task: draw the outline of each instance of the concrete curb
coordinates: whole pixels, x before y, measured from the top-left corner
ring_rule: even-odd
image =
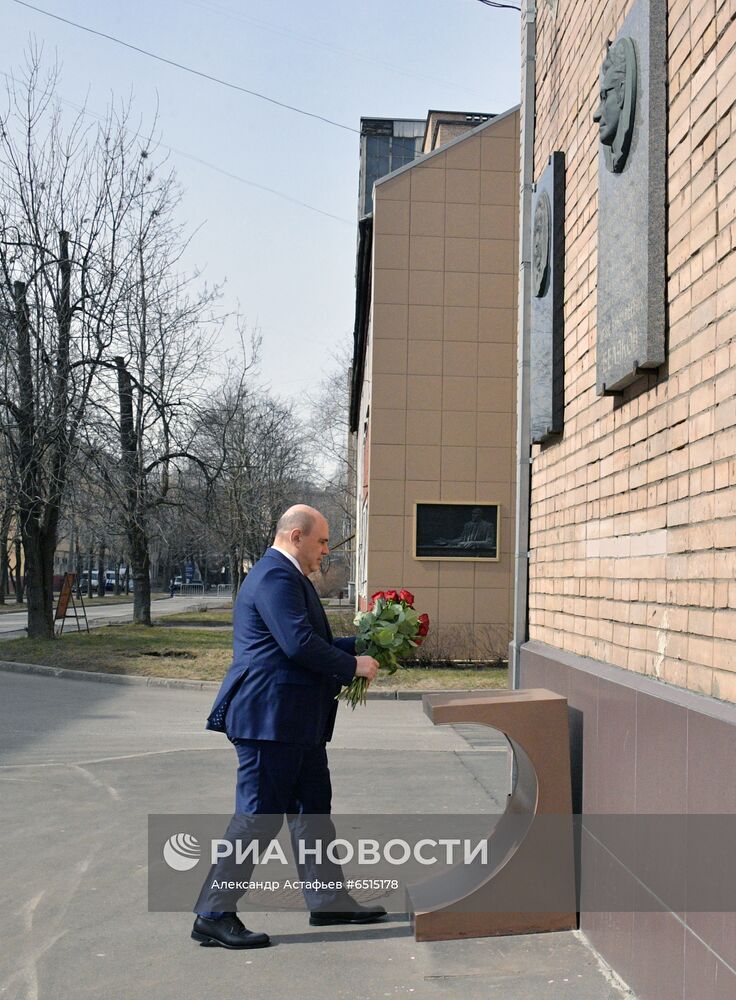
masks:
[[[220,682],[212,681],[145,676],[95,672],[10,661],[0,661],[0,671],[22,674],[49,676],[65,679],[144,686],[215,692],[220,688]],[[368,692],[368,698],[372,700],[420,700],[425,692],[396,690]]]
[[[58,678],[154,687],[167,687],[197,690],[217,690],[220,686],[219,682],[120,674],[85,671],[35,664],[6,661],[0,661],[0,671],[58,677]]]

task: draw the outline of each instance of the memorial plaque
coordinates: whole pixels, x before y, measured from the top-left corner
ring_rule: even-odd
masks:
[[[534,189],[532,204],[532,242],[531,367],[531,438],[533,443],[542,443],[562,433],[564,413],[564,190],[565,176],[564,153],[554,152]]]
[[[666,0],[637,0],[605,55],[600,80],[600,101],[594,117],[598,130],[599,158],[597,350],[597,395],[617,394],[647,370],[655,369],[665,361],[666,144],[667,116],[666,87]]]
[[[434,501],[415,503],[415,516],[414,557],[418,559],[449,560],[499,560],[499,536],[500,504],[471,501]]]

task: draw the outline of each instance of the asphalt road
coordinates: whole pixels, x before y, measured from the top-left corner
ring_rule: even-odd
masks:
[[[580,935],[572,933],[416,944],[404,915],[396,912],[387,923],[355,928],[309,928],[305,913],[275,912],[248,916],[248,925],[271,933],[275,946],[255,953],[198,948],[189,938],[192,916],[187,913],[150,913],[147,908],[147,818],[150,813],[226,813],[231,809],[234,755],[224,737],[204,731],[202,723],[210,704],[211,692],[117,685],[0,672],[0,884],[4,888],[0,915],[0,1000],[163,1000],[267,998],[348,998],[359,1000],[396,996],[571,1000],[613,1000],[630,995],[614,984]],[[331,751],[335,813],[419,813],[429,811],[494,811],[505,799],[509,764],[502,740],[477,739],[470,728],[432,727],[417,701],[376,701],[352,713],[342,705]]]
[[[227,599],[203,596],[185,596],[153,598],[151,607],[152,617],[157,618],[168,615],[196,609],[204,605],[211,607],[225,606]],[[94,605],[86,608],[88,621],[91,627],[132,621],[132,611],[133,607],[132,603],[111,603],[107,605]],[[27,622],[27,611],[0,613],[0,637],[7,639],[22,637],[25,633]],[[77,629],[73,617],[64,624],[67,629]]]

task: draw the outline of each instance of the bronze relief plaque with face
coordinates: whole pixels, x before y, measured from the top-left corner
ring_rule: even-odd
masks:
[[[544,291],[548,275],[549,265],[551,210],[548,195],[544,190],[538,198],[534,214],[532,254],[532,271],[534,295],[539,298]]]
[[[564,216],[565,156],[561,151],[555,151],[534,187],[532,198],[531,269],[532,289],[530,355],[530,417],[531,439],[533,443],[543,443],[562,433],[564,414]]]
[[[596,282],[596,390],[598,395],[618,394],[665,362],[666,286],[665,274],[667,217],[666,206],[667,82],[667,0],[636,0],[623,22],[619,35],[607,46],[599,82],[600,97],[591,124],[591,141],[599,149],[598,178],[598,248]]]
[[[600,102],[593,119],[599,126],[599,134],[607,169],[615,173],[623,171],[630,148],[636,111],[637,85],[637,57],[633,40],[629,37],[622,37],[614,44],[610,45],[601,70]]]

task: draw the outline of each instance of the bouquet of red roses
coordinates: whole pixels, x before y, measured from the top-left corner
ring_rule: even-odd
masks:
[[[358,628],[356,643],[356,654],[371,656],[379,662],[381,668],[391,675],[398,669],[398,660],[409,655],[413,649],[420,645],[429,630],[429,617],[426,613],[418,614],[414,608],[414,597],[407,589],[379,591],[372,595],[368,611],[357,614],[353,622]],[[351,683],[338,694],[337,698],[348,701],[353,709],[359,704],[365,704],[368,681],[362,677],[355,677]]]

